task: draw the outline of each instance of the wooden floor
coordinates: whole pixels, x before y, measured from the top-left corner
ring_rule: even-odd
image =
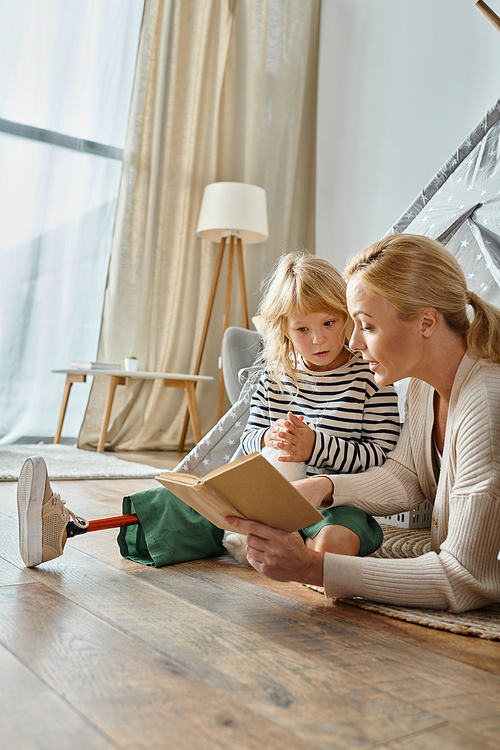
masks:
[[[88,534],[69,541],[63,557],[32,570],[24,569],[18,551],[14,483],[0,483],[0,748],[57,750],[68,748],[89,750],[145,748],[256,750],[323,748],[397,750],[491,750],[500,748],[500,644],[403,623],[325,599],[321,595],[298,584],[275,584],[224,556],[155,570],[120,558],[114,530]],[[119,513],[122,495],[155,485],[154,480],[53,482],[72,511],[91,519]],[[165,461],[166,469],[177,462],[176,454]],[[146,453],[145,463],[159,460]]]

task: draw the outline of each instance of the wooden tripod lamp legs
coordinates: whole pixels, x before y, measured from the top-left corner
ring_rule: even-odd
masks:
[[[475,5],[475,6],[490,22],[499,32],[500,30],[500,17],[482,0],[478,0]]]
[[[242,240],[238,236],[237,241],[237,253],[239,274],[241,302],[243,318],[243,327],[249,330],[249,322],[246,289],[243,260],[242,245]]]
[[[209,325],[212,312],[219,279],[226,241],[226,237],[222,237],[220,241],[219,247],[212,283],[209,299],[197,357],[194,370],[195,375],[199,374],[202,359],[206,342]],[[183,427],[180,438],[178,448],[179,453],[183,451],[190,417],[188,408],[186,410]]]
[[[237,255],[241,301],[243,321],[243,327],[249,329],[249,322],[248,313],[242,249],[242,240],[238,236],[237,241]],[[228,265],[225,306],[224,312],[222,338],[229,326],[231,301],[232,279],[232,272],[234,260],[234,235],[230,239]],[[221,363],[219,375],[218,419],[222,418],[224,411],[224,403],[225,385],[221,358]]]
[[[205,346],[222,264],[227,241],[227,237],[221,237],[218,254],[213,276],[212,285],[196,362],[194,372],[195,376],[199,374]],[[229,325],[233,271],[235,236],[231,235],[229,239],[226,289],[222,337]],[[243,324],[245,328],[249,329],[249,322],[243,260],[242,241],[238,236],[236,240],[236,250],[238,265]],[[218,419],[222,418],[223,412],[224,394],[225,390],[223,373],[221,364],[219,378]],[[179,452],[183,452],[190,417],[188,409],[186,412],[183,427],[178,447]]]
[[[234,236],[231,235],[230,240],[227,270],[226,291],[223,319],[222,338],[229,324],[231,301],[234,252]],[[223,408],[225,389],[222,365],[222,356],[220,357],[219,378],[219,386],[218,409],[217,416],[218,420],[223,416]]]

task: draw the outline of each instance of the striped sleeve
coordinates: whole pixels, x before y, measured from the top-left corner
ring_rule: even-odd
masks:
[[[251,400],[249,417],[241,439],[241,446],[244,453],[249,454],[256,451],[261,451],[263,438],[265,433],[270,426],[273,420],[271,411],[269,407],[269,394],[268,387],[269,381],[265,372],[261,378]]]
[[[385,461],[387,453],[395,447],[399,434],[399,414],[397,396],[392,386],[378,389],[374,384],[366,383],[370,387],[362,388],[357,384],[351,388],[351,402],[347,398],[344,406],[336,410],[339,423],[334,431],[328,431],[318,428],[310,463],[323,472],[346,473],[350,474],[364,471],[370,467],[382,465]],[[362,413],[359,436],[350,434],[350,427],[343,422],[352,418],[353,409]]]

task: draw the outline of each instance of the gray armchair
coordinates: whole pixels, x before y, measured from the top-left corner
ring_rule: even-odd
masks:
[[[222,345],[222,361],[225,385],[227,393],[232,406],[238,401],[243,386],[248,378],[250,369],[254,364],[261,349],[262,339],[258,332],[238,327],[228,327],[225,332]]]

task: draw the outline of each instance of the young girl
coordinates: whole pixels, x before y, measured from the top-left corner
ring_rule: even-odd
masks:
[[[260,309],[266,328],[263,355],[266,367],[251,401],[250,416],[241,440],[242,450],[247,454],[269,446],[285,452],[278,460],[285,462],[305,462],[308,476],[323,473],[356,473],[384,463],[386,455],[396,444],[399,432],[399,418],[396,395],[393,386],[378,387],[367,363],[346,347],[353,328],[347,311],[345,281],[328,261],[301,253],[292,253],[282,257],[268,284]],[[382,530],[371,516],[356,508],[339,507],[324,512],[324,520],[302,531],[307,545],[318,550],[365,556],[376,550],[382,541]]]
[[[393,386],[377,387],[366,363],[346,348],[352,326],[346,309],[345,282],[329,262],[302,254],[291,254],[282,258],[266,292],[260,310],[269,330],[265,338],[265,359],[267,366],[252,400],[249,420],[242,439],[242,450],[247,454],[266,445],[283,450],[282,461],[307,462],[308,473],[337,472],[356,472],[384,463],[386,453],[395,446],[399,431],[397,399]],[[137,515],[138,523],[121,528],[118,540],[122,556],[148,565],[161,566],[224,553],[223,532],[160,485],[123,499],[123,513]],[[33,566],[61,555],[66,541],[66,528],[71,516],[74,526],[85,529],[86,522],[74,516],[51,489],[45,465],[41,458],[34,457],[26,462],[19,479],[18,498],[21,554],[26,565]],[[381,529],[372,517],[359,509],[339,507],[326,512],[322,521],[303,530],[304,541],[314,549],[353,555],[367,555],[377,549],[383,539]]]

